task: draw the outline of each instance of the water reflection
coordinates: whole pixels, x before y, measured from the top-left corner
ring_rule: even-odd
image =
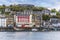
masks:
[[[60,32],[0,32],[0,40],[60,40]]]

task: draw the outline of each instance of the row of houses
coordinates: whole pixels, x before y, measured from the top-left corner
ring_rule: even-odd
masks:
[[[40,11],[35,11],[29,10],[26,10],[17,12],[11,11],[10,14],[14,14],[12,17],[11,15],[7,17],[8,16],[6,16],[10,21],[10,19],[14,21],[13,18],[14,20],[14,15],[17,16],[26,15],[24,16],[29,15],[34,15],[32,14],[36,15],[32,17],[33,22],[34,20],[38,22],[39,21],[40,23],[41,19],[41,15],[43,14],[50,15],[50,11],[48,10],[49,11],[46,10],[42,12]],[[52,12],[51,15],[55,15],[56,17],[55,13],[53,14]],[[7,9],[6,12],[9,12]],[[4,14],[4,16],[5,16],[5,15]]]
[[[15,26],[19,25],[18,26],[22,26],[20,24],[22,24],[25,25],[26,24],[28,26],[28,25],[31,25],[32,26],[32,25],[39,25],[39,28],[41,23],[41,18],[43,17],[41,15],[45,14],[45,15],[56,16],[56,13],[51,13],[51,11],[47,9],[43,10],[42,11],[36,10],[34,12],[33,10],[23,10],[23,11],[18,11],[16,12],[16,11],[11,11],[11,9],[10,8],[5,8],[5,12],[10,12],[9,14],[10,14],[10,16],[7,16],[3,14],[0,14],[1,17],[0,18],[1,20],[0,20],[0,27],[6,27],[11,25],[14,26],[14,23],[15,23]],[[51,25],[56,25],[57,24],[58,25],[59,23],[58,24],[55,21],[54,22],[52,22],[52,20],[57,20],[53,18],[51,19],[50,19],[50,22],[47,23],[47,25],[50,25],[51,24]],[[46,22],[45,23],[43,22],[43,25],[45,25],[46,24]],[[27,20],[30,20],[30,21],[27,21]],[[54,22],[56,23],[56,24],[54,24]],[[23,6],[22,4],[21,6]],[[20,20],[20,22],[18,22]],[[21,23],[21,21],[23,22]],[[26,23],[24,24],[24,22]],[[2,13],[0,12],[0,13]],[[19,18],[21,18],[19,19]],[[22,19],[22,18],[24,18]],[[3,20],[5,20],[3,21]],[[51,23],[49,24],[49,23]],[[30,6],[30,5],[29,6]],[[33,5],[32,5],[33,6]],[[34,15],[33,14],[34,14]],[[2,15],[3,15],[3,16]],[[35,16],[34,16],[35,15]],[[28,17],[27,17],[28,16]],[[23,21],[22,20],[23,20]],[[28,23],[27,23],[28,22]],[[29,22],[30,22],[30,23]]]
[[[10,25],[14,25],[13,22],[14,24],[13,20],[14,21],[12,16],[5,16],[4,14],[0,14],[0,28],[4,28],[9,26]]]
[[[48,9],[46,9],[41,11],[35,10],[37,11],[30,10],[26,10],[17,12],[17,13],[28,14],[44,14],[54,16],[56,16],[56,12],[52,12]],[[5,12],[13,12],[8,8],[7,9],[6,7]]]

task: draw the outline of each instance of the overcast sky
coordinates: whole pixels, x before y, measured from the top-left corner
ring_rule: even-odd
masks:
[[[41,6],[49,8],[56,8],[57,10],[60,9],[60,0],[0,0],[0,5],[5,4],[6,5],[15,4],[13,3],[18,4],[32,4],[36,6]]]

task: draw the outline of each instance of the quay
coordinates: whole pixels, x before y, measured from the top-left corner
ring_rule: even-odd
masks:
[[[36,33],[37,32],[41,32],[46,31],[60,31],[60,28],[42,28],[44,27],[36,28],[17,28],[13,27],[15,28],[11,27],[13,28],[4,27],[0,27],[0,32],[33,32],[37,29]]]

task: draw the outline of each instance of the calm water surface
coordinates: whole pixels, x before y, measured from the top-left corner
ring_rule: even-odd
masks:
[[[0,40],[60,40],[60,32],[0,32]]]

